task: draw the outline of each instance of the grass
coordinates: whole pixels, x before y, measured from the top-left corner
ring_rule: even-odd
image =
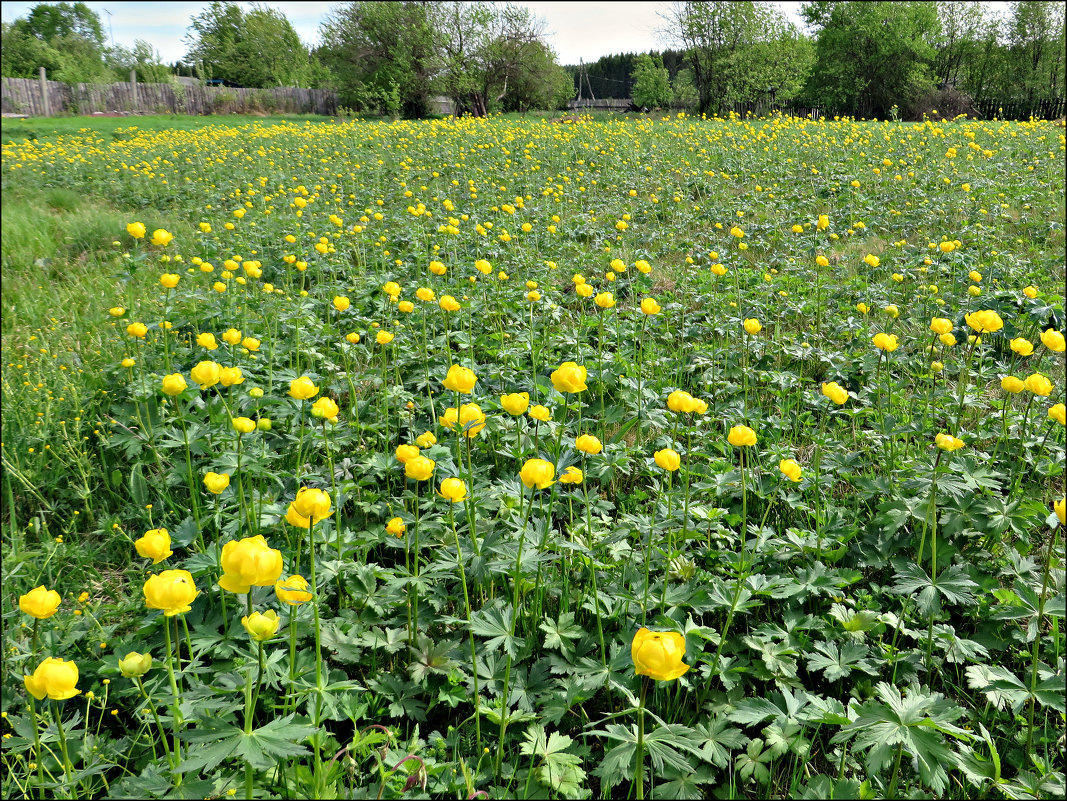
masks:
[[[323,122],[334,118],[311,115],[214,115],[207,116],[191,115],[133,115],[121,117],[87,116],[73,117],[46,117],[4,118],[0,124],[0,142],[7,143],[17,142],[27,139],[41,139],[60,136],[71,136],[88,132],[109,136],[121,136],[131,128],[151,132],[170,130],[192,131],[216,124],[237,125],[255,122],[267,124],[283,122],[300,123],[304,121]]]

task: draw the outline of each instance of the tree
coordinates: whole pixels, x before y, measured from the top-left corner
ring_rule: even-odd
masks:
[[[1030,2],[1016,2],[1012,4],[1012,14],[1008,27],[1011,82],[1018,94],[1025,94],[1028,99],[1039,97],[1051,97],[1063,92],[1064,84],[1065,44],[1065,21],[1064,8],[1061,3],[1034,0]]]
[[[99,16],[83,2],[72,3],[63,2],[55,4],[40,3],[32,8],[24,23],[24,28],[26,32],[45,42],[74,37],[82,39],[94,46],[97,51],[102,51],[105,41]]]
[[[667,16],[668,34],[686,53],[698,97],[699,111],[704,112],[717,112],[727,100],[745,99],[744,94],[751,91],[754,84],[751,74],[746,77],[744,51],[753,45],[776,38],[783,31],[780,12],[768,2],[725,2],[677,2]]]
[[[523,63],[537,58],[544,36],[544,23],[533,15],[528,8],[510,3],[466,2],[448,2],[437,5],[436,43],[441,60],[439,83],[444,93],[451,97],[460,109],[476,116],[486,116],[491,104],[498,103],[507,96],[509,83],[515,80],[523,69]]]
[[[109,49],[106,54],[106,64],[114,71],[116,80],[127,81],[130,71],[136,72],[137,80],[144,83],[163,83],[168,81],[172,73],[171,69],[163,63],[159,54],[149,42],[137,39],[131,49],[120,45]]]
[[[930,70],[935,54],[931,44],[938,29],[937,9],[933,4],[924,2],[872,3],[851,1],[809,3],[801,8],[809,24],[819,28],[815,45],[816,59],[806,90],[813,102],[841,113],[863,117],[887,117],[891,106],[907,106],[934,86]]]
[[[636,59],[632,75],[633,85],[632,95],[634,103],[639,106],[653,108],[669,106],[673,99],[673,95],[667,70],[663,67],[661,58],[643,54]]]
[[[334,73],[340,100],[343,104],[360,111],[375,111],[379,113],[400,113],[409,118],[424,116],[427,112],[431,78],[435,69],[434,32],[430,17],[430,6],[425,2],[353,2],[334,11],[321,26],[322,47],[319,52],[322,60]]]
[[[184,60],[200,66],[206,77],[218,79],[240,86],[259,88],[274,86],[309,86],[311,78],[310,54],[286,17],[275,9],[256,3],[246,14],[236,3],[216,1],[199,14],[191,17],[190,27],[193,31],[185,37],[190,47]]]
[[[574,97],[574,89],[571,76],[557,62],[555,54],[550,47],[542,42],[535,42],[528,48],[524,59],[517,64],[508,88],[501,101],[503,111],[519,111],[525,113],[531,109],[550,109],[565,108],[567,101]]]
[[[70,83],[107,81],[111,76],[103,61],[104,38],[100,21],[97,15],[83,3],[41,3],[33,7],[25,18],[17,18],[10,26],[4,25],[2,49],[3,75],[13,77],[36,77],[40,66],[45,67],[51,79]]]

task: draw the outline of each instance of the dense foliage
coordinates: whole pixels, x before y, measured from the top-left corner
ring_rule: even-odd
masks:
[[[480,120],[221,126],[153,133],[130,128],[3,145],[3,778],[3,796],[286,797],[595,797],[1061,796],[1064,788],[1064,190],[1062,125],[965,122],[912,124],[677,118],[598,122]]]

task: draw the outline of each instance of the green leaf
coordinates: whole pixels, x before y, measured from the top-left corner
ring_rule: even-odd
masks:
[[[471,628],[476,636],[490,638],[486,644],[490,650],[503,646],[506,653],[514,658],[525,643],[524,639],[515,637],[511,634],[512,628],[513,610],[507,609],[502,611],[498,608],[487,608],[471,614]]]
[[[299,742],[319,731],[316,727],[296,724],[292,723],[295,715],[291,714],[282,718],[278,718],[248,734],[241,732],[236,754],[243,758],[256,769],[268,769],[279,761],[311,753]]]
[[[865,658],[869,652],[868,647],[862,643],[846,642],[840,646],[831,642],[822,642],[814,644],[814,650],[810,652],[807,661],[808,671],[822,671],[828,681],[835,681],[849,676],[854,669],[862,670],[870,673],[874,672]]]
[[[147,482],[144,476],[142,463],[138,462],[132,467],[129,477],[129,485],[132,498],[139,508],[143,509],[149,502],[148,489]]]
[[[554,624],[547,615],[544,622],[539,627],[546,635],[544,647],[548,649],[558,650],[568,657],[573,653],[573,645],[568,640],[577,640],[585,634],[585,630],[574,623],[574,612],[564,612]]]

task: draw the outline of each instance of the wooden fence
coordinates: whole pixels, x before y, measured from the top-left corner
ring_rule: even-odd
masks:
[[[1039,100],[980,100],[973,103],[974,110],[986,119],[1019,120],[1028,120],[1032,117],[1037,119],[1052,120],[1063,118],[1065,113],[1065,97]]]
[[[337,96],[332,91],[286,87],[258,89],[249,89],[196,85],[192,86],[179,83],[149,84],[128,82],[111,84],[72,84],[34,79],[3,77],[2,82],[2,114],[8,115],[44,116],[106,114],[181,114],[198,115],[244,113],[282,113],[333,116],[337,114]]]

